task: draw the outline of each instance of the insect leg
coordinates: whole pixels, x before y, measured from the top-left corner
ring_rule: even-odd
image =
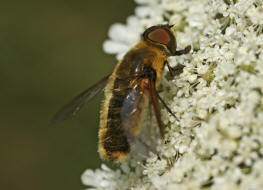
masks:
[[[167,65],[169,72],[171,77],[174,77],[175,73],[174,75],[174,70],[170,65],[167,60],[166,62],[165,60],[165,63],[163,64]]]
[[[181,50],[175,51],[174,55],[178,56],[189,53],[191,49],[191,47],[189,44],[188,46]]]
[[[155,82],[153,81],[153,77],[150,78],[150,83],[149,87],[150,91],[150,95],[152,100],[153,105],[155,114],[157,121],[160,131],[162,138],[164,137],[164,133],[163,131],[164,129],[163,124],[161,118],[160,110],[159,105],[157,99],[157,94],[155,86]]]
[[[173,76],[178,75],[182,73],[183,71],[183,69],[185,66],[181,64],[176,64],[178,65],[174,67],[174,68],[170,66],[171,65],[167,62],[169,61],[165,61],[165,63],[163,64],[167,65],[169,72],[171,77],[175,77]]]
[[[152,126],[152,102],[150,99],[150,102],[148,106],[149,115],[150,119],[149,117],[150,121],[150,126]]]
[[[157,97],[164,106],[169,113],[170,113],[178,122],[179,120],[167,105],[157,92],[156,93]]]
[[[180,64],[176,64],[178,65],[174,67],[173,70],[176,76],[177,75],[178,75],[182,73],[185,66],[179,63]]]

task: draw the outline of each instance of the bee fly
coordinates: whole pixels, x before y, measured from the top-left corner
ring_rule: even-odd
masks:
[[[159,99],[171,114],[173,114],[158,94],[156,89],[160,83],[165,64],[173,75],[173,70],[169,65],[167,61],[169,56],[177,56],[188,53],[191,49],[191,45],[179,51],[176,50],[176,40],[175,35],[171,29],[173,25],[157,25],[146,29],[142,35],[142,39],[137,45],[127,52],[123,59],[117,64],[112,74],[108,75],[76,97],[59,111],[53,118],[53,122],[64,120],[70,116],[75,115],[84,104],[90,100],[101,91],[105,89],[105,99],[102,104],[100,115],[100,121],[99,138],[98,151],[103,159],[115,162],[123,162],[127,157],[131,149],[131,143],[135,141],[139,134],[145,113],[147,107],[152,104],[162,138],[164,134],[158,101]]]

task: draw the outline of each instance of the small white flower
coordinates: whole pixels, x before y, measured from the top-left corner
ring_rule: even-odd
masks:
[[[88,169],[82,176],[83,183],[97,190],[120,189],[149,190],[147,189],[188,190],[209,189],[214,190],[229,189],[234,190],[247,189],[256,190],[263,189],[263,126],[263,4],[261,0],[216,0],[212,1],[200,0],[135,0],[139,5],[135,10],[135,15],[128,17],[126,24],[114,24],[109,31],[109,39],[104,44],[104,50],[108,53],[116,54],[119,61],[131,47],[132,47],[140,40],[141,34],[148,26],[165,23],[175,24],[178,50],[191,43],[193,49],[190,54],[177,57],[170,57],[168,61],[173,68],[181,63],[185,66],[182,73],[169,81],[164,77],[162,84],[165,90],[160,94],[176,115],[178,121],[165,110],[161,110],[163,122],[166,126],[165,136],[166,144],[152,134],[156,134],[158,129],[155,122],[146,121],[145,125],[151,122],[151,130],[142,131],[144,136],[151,136],[158,154],[152,154],[144,161],[138,160],[134,154],[130,160],[120,165],[119,169],[110,169],[105,165],[94,171]]]

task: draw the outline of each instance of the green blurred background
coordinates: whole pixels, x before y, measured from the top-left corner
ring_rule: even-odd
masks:
[[[78,190],[86,188],[81,184],[80,177],[86,168],[98,168],[101,163],[97,150],[97,136],[99,124],[99,113],[100,103],[103,96],[101,95],[87,105],[77,116],[56,125],[50,125],[49,121],[53,114],[70,99],[112,71],[116,63],[115,57],[105,54],[102,50],[102,43],[107,37],[107,33],[110,25],[116,22],[125,22],[126,17],[134,12],[135,3],[131,1],[116,0],[76,1],[70,0],[62,1],[55,0],[51,1],[12,1],[0,2],[0,129],[0,190]]]

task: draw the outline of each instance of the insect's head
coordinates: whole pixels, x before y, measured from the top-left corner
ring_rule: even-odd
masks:
[[[165,55],[171,56],[175,54],[177,45],[176,42],[175,34],[173,33],[171,29],[173,26],[174,25],[170,25],[166,24],[167,25],[159,25],[153,26],[145,30],[145,31],[142,36],[144,41],[145,40],[148,43],[161,49],[167,54]]]

